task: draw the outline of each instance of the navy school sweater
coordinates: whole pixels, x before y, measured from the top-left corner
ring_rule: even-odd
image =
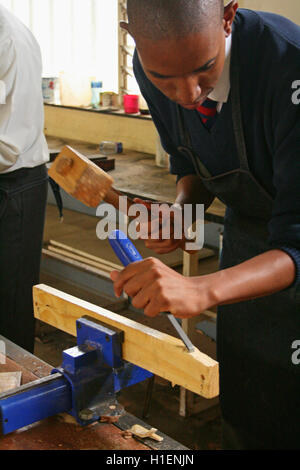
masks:
[[[270,248],[277,247],[287,252],[294,260],[297,270],[296,284],[300,285],[300,89],[300,27],[280,16],[269,13],[239,9],[234,23],[233,36],[237,30],[240,38],[239,58],[240,78],[241,106],[247,152],[250,170],[255,177],[274,199],[272,216],[269,226],[269,240]],[[133,64],[136,78],[142,93],[148,104],[155,125],[160,135],[163,147],[170,156],[170,164],[171,172],[180,178],[189,174],[195,174],[194,166],[188,158],[176,149],[180,145],[177,118],[176,105],[159,91],[146,77],[135,51]],[[182,110],[190,132],[193,149],[213,176],[239,168],[238,152],[225,152],[223,158],[201,151],[201,135],[198,111]],[[213,136],[220,142],[227,137],[218,131],[218,135]],[[229,102],[223,105],[219,119],[231,102],[229,96]]]

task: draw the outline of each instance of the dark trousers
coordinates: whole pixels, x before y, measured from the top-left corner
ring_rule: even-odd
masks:
[[[45,164],[34,168],[23,168],[7,174],[0,174],[0,334],[30,352],[34,350],[34,335],[35,323],[33,313],[32,287],[39,282],[39,275],[48,183],[47,170]]]

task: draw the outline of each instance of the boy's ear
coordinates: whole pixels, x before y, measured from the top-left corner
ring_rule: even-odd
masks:
[[[120,26],[123,30],[124,29],[129,33],[130,33],[129,28],[129,24],[123,21],[120,22]]]
[[[234,20],[238,7],[238,3],[236,0],[232,0],[224,9],[224,14],[223,23],[226,34],[228,37],[231,33],[232,29],[232,24]]]

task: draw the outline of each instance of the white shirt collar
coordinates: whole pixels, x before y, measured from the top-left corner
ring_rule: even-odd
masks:
[[[216,86],[213,90],[207,97],[217,102],[222,104],[227,102],[229,96],[230,88],[230,69],[231,57],[232,37],[231,33],[225,40],[225,61],[223,71],[219,80]]]

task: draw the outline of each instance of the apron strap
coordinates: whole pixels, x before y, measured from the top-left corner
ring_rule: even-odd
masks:
[[[240,161],[240,169],[250,172],[249,167],[243,126],[241,109],[240,86],[240,74],[238,62],[238,41],[237,32],[235,29],[235,34],[232,43],[232,55],[231,64],[230,79],[231,83],[232,103],[232,112],[233,126],[239,161]]]
[[[194,166],[197,175],[202,177],[209,178],[212,176],[200,159],[196,157],[194,153],[191,149],[192,149],[190,136],[184,123],[183,111],[180,105],[176,105],[177,116],[177,120],[179,128],[180,141],[184,143],[184,145],[177,148],[178,151],[182,153],[187,155],[191,160]]]

